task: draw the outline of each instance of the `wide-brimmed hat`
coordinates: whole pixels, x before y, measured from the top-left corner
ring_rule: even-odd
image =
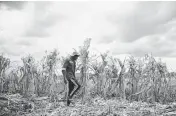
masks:
[[[75,52],[72,53],[71,56],[80,56],[80,54],[79,53],[75,51]]]

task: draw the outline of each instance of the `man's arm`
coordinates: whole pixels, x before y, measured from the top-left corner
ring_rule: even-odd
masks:
[[[64,70],[62,70],[62,72],[64,79],[64,83],[67,83],[66,75],[66,71]]]
[[[68,61],[67,59],[64,63],[64,64],[62,68],[62,72],[64,79],[64,83],[67,83],[66,70],[66,69],[68,65]]]

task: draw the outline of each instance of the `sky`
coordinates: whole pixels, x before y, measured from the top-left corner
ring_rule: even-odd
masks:
[[[73,51],[73,48],[77,49],[81,45],[86,38],[92,38],[90,50],[100,52],[110,51],[112,55],[122,58],[129,54],[138,57],[142,57],[148,53],[152,53],[157,58],[162,58],[162,61],[167,63],[168,69],[176,71],[176,49],[175,45],[176,41],[176,2],[160,1],[137,2],[127,1],[122,2],[118,1],[83,1],[85,2],[77,1],[72,1],[36,2],[32,1],[28,2],[9,2],[0,2],[0,52],[9,57],[14,61],[19,61],[20,58],[28,54],[32,54],[36,59],[40,59],[44,54],[46,50],[50,51],[56,48],[59,50],[61,55],[66,55]]]

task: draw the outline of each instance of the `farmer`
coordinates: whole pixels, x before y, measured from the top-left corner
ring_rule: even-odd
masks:
[[[80,55],[76,52],[73,52],[71,56],[69,57],[71,58],[66,59],[64,63],[62,68],[62,72],[64,79],[64,83],[67,84],[67,97],[66,95],[67,106],[71,105],[70,104],[70,100],[76,92],[80,89],[80,85],[77,81],[75,77],[76,59],[77,60]]]

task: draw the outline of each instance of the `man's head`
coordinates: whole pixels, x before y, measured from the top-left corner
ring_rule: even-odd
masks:
[[[73,60],[77,60],[79,56],[80,56],[78,52],[76,52],[76,51],[72,53],[71,57]]]

